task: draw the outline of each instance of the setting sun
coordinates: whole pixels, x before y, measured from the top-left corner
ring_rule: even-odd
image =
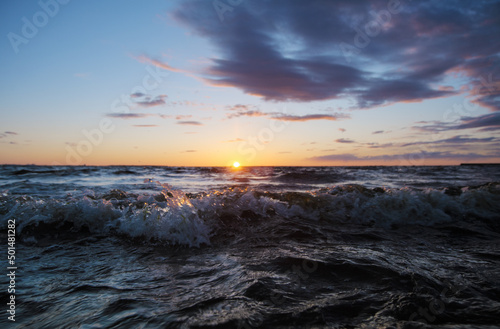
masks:
[[[482,243],[500,240],[500,39],[500,0],[312,0],[151,0],[139,7],[138,1],[0,0],[0,217],[0,239],[8,263],[0,275],[10,286],[0,288],[3,304],[0,329],[12,322],[28,328],[35,318],[20,303],[35,305],[39,327],[69,328],[79,323],[93,328],[112,322],[133,328],[149,322],[157,327],[283,327],[412,327],[422,321],[428,327],[500,327],[500,243]],[[83,296],[98,291],[100,302]],[[103,253],[88,258],[90,247]]]

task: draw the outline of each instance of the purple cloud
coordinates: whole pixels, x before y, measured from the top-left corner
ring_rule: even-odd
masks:
[[[481,128],[480,131],[493,131],[500,130],[500,112],[496,112],[487,114],[476,117],[462,117],[459,124],[455,123],[441,122],[440,121],[434,122],[428,122],[424,121],[418,123],[425,124],[422,126],[413,126],[412,128],[419,130],[426,131],[436,132],[454,130],[468,129],[473,128]]]
[[[346,114],[340,114],[336,113],[336,114],[329,115],[323,114],[314,114],[299,116],[301,115],[275,115],[271,116],[271,119],[282,121],[287,121],[302,122],[314,120],[327,120],[336,121],[340,119],[350,118],[350,116]]]
[[[403,147],[418,145],[439,144],[455,144],[478,143],[485,143],[489,142],[498,141],[498,139],[496,138],[491,137],[487,138],[469,138],[471,137],[457,135],[457,136],[452,137],[450,138],[433,141],[427,141],[407,143],[400,146]]]
[[[496,152],[496,154],[486,155],[474,153],[466,153],[462,154],[458,153],[442,152],[423,152],[396,154],[369,156],[359,156],[352,154],[333,154],[322,156],[313,157],[308,159],[317,162],[356,162],[365,161],[369,162],[378,161],[406,161],[407,159],[430,160],[445,160],[468,161],[473,161],[479,159],[490,159],[499,157],[500,153]]]
[[[139,92],[137,92],[132,94],[131,93],[130,98],[140,98],[146,96],[146,94]]]
[[[463,123],[453,128],[458,129],[479,128],[486,127],[491,128],[500,129],[500,112],[496,112],[478,117],[468,117],[462,118]]]
[[[136,96],[142,98],[139,100],[134,100],[136,104],[137,104],[142,107],[152,107],[162,105],[166,104],[165,99],[166,97],[167,99],[167,95],[161,95],[154,97],[148,96],[144,96],[144,95],[140,93],[130,95],[143,95],[141,96]]]
[[[112,118],[127,119],[142,118],[150,116],[149,114],[139,113],[109,113],[105,116]]]
[[[203,72],[198,72],[206,83],[217,86],[235,87],[248,94],[259,96],[266,100],[305,102],[332,99],[352,99],[356,108],[368,108],[402,102],[417,102],[433,98],[455,95],[463,91],[449,87],[445,82],[449,74],[460,73],[464,76],[462,88],[472,85],[471,93],[476,96],[475,101],[496,110],[500,109],[500,86],[498,74],[489,75],[499,61],[500,43],[492,41],[493,36],[500,34],[500,1],[467,1],[463,0],[440,2],[430,0],[414,1],[361,0],[357,1],[345,0],[329,1],[319,0],[303,1],[299,0],[247,1],[225,13],[227,19],[222,24],[211,1],[199,0],[187,0],[180,3],[172,15],[178,21],[209,41],[219,50],[219,54]],[[391,1],[399,4],[391,14],[388,7]],[[481,87],[485,80],[488,88]]]

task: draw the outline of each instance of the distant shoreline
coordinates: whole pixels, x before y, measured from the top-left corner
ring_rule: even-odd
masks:
[[[500,165],[500,163],[461,163],[460,166],[495,166]]]

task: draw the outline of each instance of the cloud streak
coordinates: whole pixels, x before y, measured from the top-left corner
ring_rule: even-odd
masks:
[[[197,126],[201,126],[204,124],[198,121],[178,121],[177,124],[182,125],[188,125]]]
[[[285,121],[294,122],[303,122],[315,120],[326,120],[335,121],[344,119],[348,119],[351,117],[347,114],[342,113],[324,114],[318,114],[296,115],[287,114],[279,112],[272,112],[268,113],[260,111],[256,107],[248,105],[243,105],[239,104],[228,108],[231,112],[227,114],[227,118],[230,119],[241,117],[266,117],[273,120]]]
[[[141,56],[133,57],[137,60],[142,63],[147,63],[162,69],[174,72],[185,73],[187,72],[181,69],[175,68],[166,63],[156,59],[151,58],[145,55],[139,55]]]
[[[334,142],[341,143],[356,143],[355,141],[348,139],[340,138],[342,139],[338,139]]]
[[[141,113],[109,113],[105,115],[107,117],[121,119],[129,119],[144,118],[152,115],[149,114]]]
[[[417,145],[442,144],[459,144],[464,145],[462,144],[479,143],[486,143],[491,142],[498,141],[498,139],[493,137],[485,138],[469,138],[471,137],[457,135],[457,136],[452,137],[450,138],[433,141],[423,141],[407,143],[400,146],[402,147],[413,146]]]
[[[136,104],[140,106],[140,107],[144,107],[147,108],[166,104],[165,100],[167,97],[167,95],[159,95],[155,97],[141,93],[134,93],[130,95],[130,97],[134,102]]]
[[[345,114],[335,114],[331,115],[319,114],[312,114],[308,115],[304,115],[302,116],[294,115],[275,115],[271,116],[271,119],[282,121],[303,122],[314,120],[325,120],[336,121],[340,119],[344,119],[349,118],[349,116]]]
[[[462,153],[464,154],[447,152],[426,152],[422,152],[378,155],[370,156],[360,156],[348,153],[338,154],[332,154],[323,156],[311,157],[309,160],[322,163],[329,162],[387,162],[401,161],[402,163],[406,163],[408,159],[431,160],[444,160],[467,161],[473,161],[479,159],[489,159],[498,157],[500,154],[485,155],[474,153]]]
[[[430,123],[428,122],[420,122],[425,125],[413,126],[412,128],[417,130],[426,131],[437,132],[455,130],[459,130],[476,128],[480,128],[481,131],[491,131],[500,130],[500,112],[496,112],[487,114],[476,117],[462,117],[459,123],[441,122],[439,121]]]

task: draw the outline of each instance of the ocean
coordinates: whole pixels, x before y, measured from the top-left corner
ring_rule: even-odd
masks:
[[[500,323],[500,166],[342,167],[245,167],[237,169],[220,167],[89,166],[71,167],[2,165],[0,169],[0,220],[3,254],[0,295],[3,299],[0,328],[450,328],[498,328]]]

